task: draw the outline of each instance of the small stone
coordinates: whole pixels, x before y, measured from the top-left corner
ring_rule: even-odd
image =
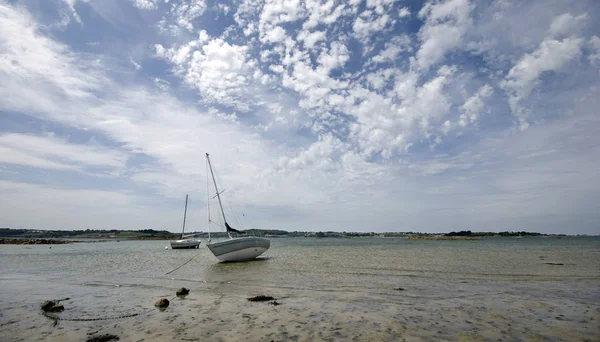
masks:
[[[404,288],[400,287],[396,288],[393,289],[399,291],[404,291]]]
[[[165,298],[162,298],[156,302],[155,305],[157,307],[161,308],[165,308],[169,306],[169,300]]]
[[[190,294],[189,293],[190,290],[186,288],[183,287],[181,288],[176,291],[176,295],[179,296]]]
[[[277,306],[282,304],[278,302],[274,300],[275,301],[269,302],[270,305]]]

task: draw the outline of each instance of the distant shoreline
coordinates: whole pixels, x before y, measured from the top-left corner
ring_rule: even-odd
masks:
[[[9,245],[45,245],[62,244],[85,243],[97,243],[108,242],[117,241],[115,242],[124,241],[134,241],[157,240],[170,240],[166,238],[108,238],[86,237],[78,237],[78,239],[64,238],[48,238],[30,237],[22,238],[4,237],[0,237],[0,245],[4,244]]]
[[[473,241],[482,239],[480,237],[460,236],[410,236],[406,239],[413,240],[469,240]]]
[[[32,238],[0,238],[0,244],[21,245],[36,245],[59,244],[68,244],[72,243],[83,242],[83,241],[68,240],[60,239],[54,239]]]
[[[570,238],[585,237],[589,237],[592,235],[551,235],[529,236],[502,236],[498,235],[490,236],[446,236],[442,235],[432,236],[428,235],[426,236],[408,236],[407,239],[412,240],[441,240],[460,241],[465,240],[476,241],[484,239],[488,239],[507,238],[511,239],[530,238]]]
[[[181,234],[164,231],[160,231],[149,229],[133,231],[109,230],[67,230],[55,231],[0,228],[0,244],[59,244],[83,242],[119,241],[140,240],[176,240],[181,238]],[[252,229],[243,231],[249,235],[271,238],[403,238],[411,240],[436,240],[459,241],[475,241],[490,238],[549,238],[586,237],[590,235],[545,234],[541,233],[520,231],[521,232],[478,232],[464,231],[444,233],[396,232],[371,233],[363,232],[336,232],[332,231],[318,232],[303,232],[299,231],[289,232],[281,230],[267,230]],[[209,232],[191,232],[190,236],[207,239]],[[211,232],[211,238],[226,238],[227,234],[223,232]],[[39,240],[48,240],[43,243]]]

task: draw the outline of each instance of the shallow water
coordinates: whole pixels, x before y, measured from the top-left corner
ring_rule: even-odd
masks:
[[[88,337],[108,333],[118,335],[122,341],[207,340],[213,341],[346,340],[364,341],[503,340],[530,340],[599,341],[600,332],[600,238],[497,238],[475,241],[438,241],[395,239],[272,239],[272,246],[263,259],[244,263],[219,263],[202,244],[199,250],[165,250],[168,241],[127,241],[44,246],[0,245],[1,270],[0,279],[0,327],[5,341],[83,341]],[[57,324],[40,313],[39,306],[45,299],[69,298]],[[275,306],[262,302],[249,302],[245,298],[260,294],[274,296],[281,305]],[[161,297],[170,298],[172,304],[163,312],[155,308],[154,303]],[[175,290],[181,287],[191,288],[186,298],[175,298]],[[191,259],[189,263],[174,272],[165,274]],[[94,319],[75,322],[69,319]]]

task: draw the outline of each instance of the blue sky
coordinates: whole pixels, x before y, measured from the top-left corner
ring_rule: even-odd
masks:
[[[36,229],[153,229],[179,230],[185,194],[190,193],[189,230],[206,230],[206,170],[204,152],[210,153],[229,205],[247,219],[231,224],[243,228],[301,230],[446,232],[467,229],[481,231],[525,230],[552,233],[599,234],[600,168],[600,103],[600,4],[596,1],[345,1],[258,1],[90,0],[0,1],[0,226]]]

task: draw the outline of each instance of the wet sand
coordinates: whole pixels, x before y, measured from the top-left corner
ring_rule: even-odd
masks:
[[[53,315],[66,319],[102,319],[91,321],[59,320],[56,326],[54,321],[43,316],[39,308],[42,298],[3,308],[0,315],[1,328],[5,333],[3,341],[83,341],[93,336],[108,334],[119,336],[121,341],[155,341],[176,340],[199,341],[328,341],[332,340],[355,341],[426,341],[443,340],[466,341],[512,341],[516,340],[537,341],[555,340],[574,341],[597,341],[600,321],[600,306],[588,289],[597,285],[595,281],[584,280],[569,284],[567,289],[564,282],[519,282],[524,291],[515,290],[514,281],[506,285],[513,290],[507,292],[468,294],[474,289],[464,289],[467,293],[450,298],[418,295],[409,285],[402,291],[392,289],[388,292],[371,293],[359,290],[353,292],[288,290],[280,288],[241,290],[237,286],[173,280],[167,283],[186,285],[192,292],[184,298],[174,297],[176,286],[160,290],[134,286],[117,288],[111,285],[94,285],[95,293],[63,301],[66,311]],[[262,292],[274,296],[281,305],[274,306],[268,302],[250,302],[245,298]],[[152,306],[161,297],[171,298],[170,306],[164,312]],[[104,319],[140,313],[135,317]],[[545,288],[545,292],[531,291],[539,286]],[[457,283],[457,287],[471,287],[468,283]],[[473,286],[486,287],[480,283]]]

